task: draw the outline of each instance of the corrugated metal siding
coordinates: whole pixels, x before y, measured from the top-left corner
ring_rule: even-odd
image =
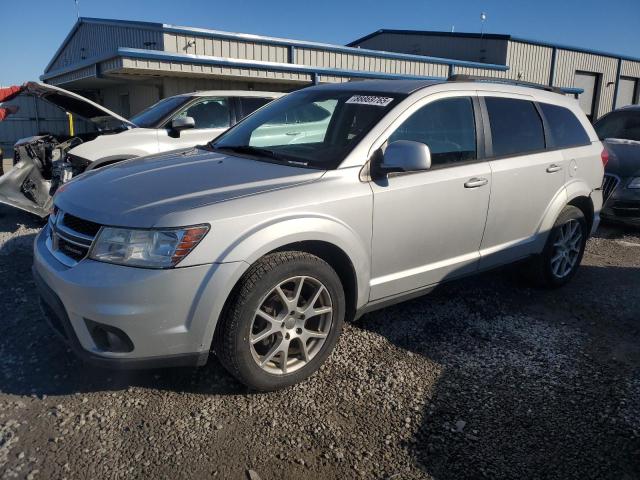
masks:
[[[448,70],[448,66],[446,65],[415,61],[387,59],[370,55],[360,55],[337,52],[324,51],[319,49],[303,48],[298,48],[296,51],[296,64],[322,68],[333,68],[351,70],[427,76],[447,76]]]
[[[627,60],[623,60],[621,67],[621,75],[627,77],[640,78],[640,61],[636,62]]]
[[[287,63],[288,51],[287,46],[269,45],[265,43],[234,40],[182,34],[170,33],[164,33],[164,51],[185,54],[192,54],[221,57]]]
[[[137,73],[141,73],[146,70],[150,73],[161,75],[165,75],[168,73],[172,75],[205,76],[212,75],[226,77],[240,77],[250,79],[265,79],[278,80],[292,82],[311,82],[311,75],[307,74],[284,72],[278,72],[256,69],[237,68],[211,65],[198,65],[180,62],[159,61],[139,59],[123,58],[123,72],[127,72],[129,68],[133,74],[137,69]]]
[[[614,58],[579,52],[558,49],[557,53],[556,66],[554,85],[565,87],[571,87],[574,83],[575,71],[581,71],[601,74],[599,101],[597,105],[597,118],[612,110],[614,87],[616,80],[617,66],[618,60]],[[613,84],[607,86],[609,82],[613,82]]]
[[[19,112],[8,117],[0,123],[0,146],[4,151],[5,159],[12,156],[12,148],[16,140],[45,132],[58,136],[65,137],[69,134],[68,119],[65,112],[47,102],[28,95],[21,95],[10,102],[6,102],[2,105],[16,105],[20,107]],[[74,124],[78,133],[85,132],[91,127],[81,119],[77,119]]]
[[[96,76],[96,65],[90,65],[90,66],[59,75],[49,79],[47,83],[54,85],[60,85],[74,81],[83,79],[88,78],[92,78]]]
[[[114,51],[119,47],[125,47],[158,50],[163,50],[163,41],[162,34],[159,30],[145,29],[138,26],[111,25],[88,23],[82,23],[51,66],[50,71],[67,67],[82,61],[88,59]]]
[[[359,43],[358,47],[393,52],[422,55],[498,64],[505,64],[507,52],[507,40],[491,38],[479,38],[393,33],[383,33]]]
[[[514,42],[510,41],[509,44],[507,58],[507,64],[511,68],[506,72],[497,72],[506,78],[542,84],[547,84],[549,80],[552,55],[552,48],[519,42]]]

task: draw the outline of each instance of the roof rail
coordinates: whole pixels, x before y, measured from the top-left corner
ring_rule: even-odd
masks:
[[[485,76],[481,76],[462,74],[456,74],[448,77],[446,81],[457,82],[478,82],[497,83],[513,85],[539,89],[560,94],[573,93],[568,91],[574,89],[564,89],[564,88],[516,80]]]

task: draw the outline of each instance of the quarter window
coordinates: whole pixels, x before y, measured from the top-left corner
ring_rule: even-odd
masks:
[[[254,111],[273,100],[270,98],[248,97],[240,97],[239,100],[241,108],[241,113],[240,117],[243,118],[254,112]]]
[[[432,165],[437,166],[473,160],[477,159],[475,121],[472,100],[468,97],[457,97],[437,101],[428,104],[411,115],[388,139],[388,143],[399,140],[408,140],[426,144],[431,151]]]
[[[506,98],[486,97],[485,101],[487,108],[491,130],[493,152],[493,156],[504,156],[524,154],[528,152],[539,151],[545,148],[544,130],[541,119],[533,103],[529,101]]]
[[[189,107],[178,114],[177,118],[188,117],[192,117],[195,122],[195,128],[201,129],[214,128],[226,128],[230,126],[230,111],[227,99],[222,98],[218,99],[208,99],[197,103]]]
[[[546,119],[550,136],[550,142],[552,147],[560,148],[571,147],[590,144],[590,138],[574,114],[569,109],[551,104],[540,103],[540,107]]]

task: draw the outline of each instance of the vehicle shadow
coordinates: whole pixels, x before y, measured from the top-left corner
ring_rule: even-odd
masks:
[[[442,372],[427,397],[412,436],[404,445],[413,457],[418,468],[430,478],[445,479],[482,478],[638,478],[640,474],[640,388],[640,268],[583,266],[570,285],[554,291],[531,289],[520,281],[514,269],[489,273],[444,285],[424,297],[364,316],[355,325],[383,336],[393,344],[440,366]]]

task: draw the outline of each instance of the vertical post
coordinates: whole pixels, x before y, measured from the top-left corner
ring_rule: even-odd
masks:
[[[318,85],[319,83],[319,76],[317,72],[313,72],[312,75],[312,81],[313,85]]]
[[[449,64],[448,69],[448,76],[449,78],[455,75],[455,65],[453,64]]]
[[[69,133],[70,137],[74,137],[75,136],[74,125],[73,115],[71,113],[67,112],[68,119]]]
[[[549,87],[554,85],[555,74],[556,64],[557,52],[557,48],[553,46],[552,50],[552,54],[551,61],[549,78],[548,83]]]
[[[293,64],[297,63],[296,62],[296,49],[294,45],[289,45],[288,50],[288,63]]]
[[[621,73],[622,59],[618,57],[618,63],[617,67],[615,83],[614,88],[613,99],[612,110],[616,110],[616,106],[620,81]]]
[[[38,136],[41,132],[40,127],[40,118],[39,113],[38,102],[37,97],[33,96],[32,98],[33,98],[35,117],[36,129],[38,133]]]

